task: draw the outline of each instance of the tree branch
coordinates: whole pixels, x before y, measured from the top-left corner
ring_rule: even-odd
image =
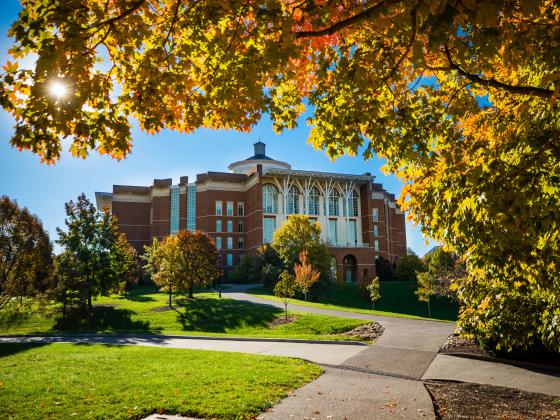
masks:
[[[513,94],[528,95],[550,99],[554,93],[554,90],[552,90],[530,86],[520,86],[507,84],[491,78],[487,79],[476,74],[470,73],[463,69],[460,65],[453,61],[450,50],[447,44],[445,44],[444,51],[450,67],[443,67],[433,68],[433,70],[441,70],[452,69],[473,82],[480,85],[505,90]]]
[[[87,27],[87,29],[99,28],[99,27],[116,22],[122,19],[131,14],[142,6],[147,0],[136,0],[136,1],[131,8],[126,10],[119,15],[100,22],[94,24]]]
[[[302,31],[294,33],[296,39],[326,36],[334,34],[342,29],[364,20],[371,18],[375,15],[384,7],[388,7],[403,1],[401,0],[383,0],[373,6],[355,15],[331,25],[330,27],[315,31]]]

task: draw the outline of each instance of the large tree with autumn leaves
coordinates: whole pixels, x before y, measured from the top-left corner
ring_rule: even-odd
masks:
[[[12,145],[38,153],[47,163],[59,158],[62,138],[69,137],[73,154],[84,157],[93,149],[122,159],[131,149],[130,116],[138,120],[142,128],[150,133],[166,128],[189,132],[201,127],[248,129],[268,112],[277,130],[294,127],[302,113],[309,107],[310,143],[332,157],[360,153],[367,159],[376,154],[386,159],[386,169],[397,174],[406,184],[401,197],[411,219],[422,224],[424,231],[466,259],[470,274],[456,285],[465,307],[459,322],[464,331],[500,348],[510,349],[542,343],[550,349],[560,350],[560,215],[560,148],[558,95],[560,91],[560,8],[554,0],[197,0],[25,0],[19,18],[11,27],[13,59],[3,67],[1,104],[17,118]],[[24,57],[30,54],[37,58],[32,69],[22,67]],[[512,316],[516,309],[530,315]]]

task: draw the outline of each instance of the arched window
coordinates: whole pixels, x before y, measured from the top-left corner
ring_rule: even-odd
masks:
[[[358,195],[353,189],[348,198],[348,200],[344,199],[343,200],[343,208],[344,216],[346,216],[347,215],[346,210],[347,200],[348,202],[349,208],[350,210],[348,214],[349,217],[358,217]]]
[[[320,195],[318,190],[317,190],[314,186],[310,191],[308,199],[308,214],[311,215],[319,215],[320,211],[320,200],[319,202]]]
[[[340,212],[339,211],[339,198],[340,196],[339,191],[333,188],[329,196],[328,202],[329,208],[329,215],[332,216],[339,216]]]
[[[287,209],[286,214],[298,214],[299,212],[299,197],[300,193],[298,189],[297,188],[292,186],[288,191],[287,194]]]
[[[276,214],[278,211],[278,190],[273,184],[267,184],[263,186],[262,200],[263,198],[263,213],[269,213]]]

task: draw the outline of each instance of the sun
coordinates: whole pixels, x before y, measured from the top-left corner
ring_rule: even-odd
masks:
[[[49,89],[50,93],[54,96],[59,99],[67,95],[68,90],[66,85],[63,83],[59,81],[55,81],[50,84]]]

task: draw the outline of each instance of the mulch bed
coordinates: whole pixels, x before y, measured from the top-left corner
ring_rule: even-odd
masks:
[[[268,323],[268,327],[272,328],[287,324],[292,322],[299,318],[298,317],[294,315],[289,315],[287,318],[284,316],[276,318]]]
[[[437,419],[498,419],[502,420],[509,419],[560,419],[560,398],[536,393],[532,393],[509,388],[486,385],[440,381],[428,381],[424,384],[432,398]]]
[[[351,337],[355,337],[360,338],[364,340],[371,341],[375,340],[381,336],[384,331],[384,327],[378,323],[374,322],[373,323],[365,324],[355,328],[352,330],[344,333],[340,335]]]
[[[477,342],[459,337],[458,335],[451,335],[443,345],[440,350],[440,352],[450,353],[457,352],[466,353],[483,356],[492,357],[487,353],[481,349]]]

